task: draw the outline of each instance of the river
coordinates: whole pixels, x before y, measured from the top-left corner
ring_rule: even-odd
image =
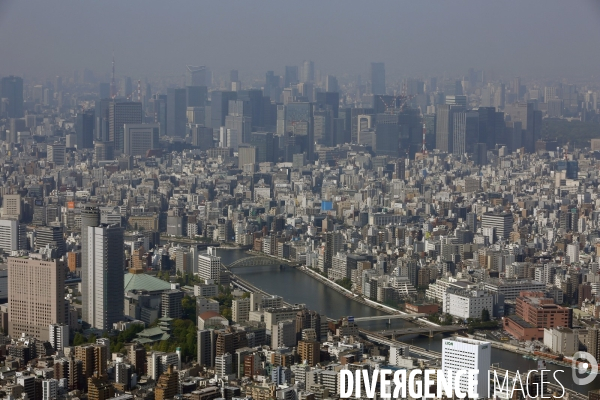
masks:
[[[336,319],[345,316],[361,317],[386,314],[381,311],[352,300],[325,285],[319,281],[292,267],[287,267],[282,269],[271,266],[239,267],[233,269],[234,273],[259,288],[269,293],[281,296],[289,303],[299,303],[306,304],[307,308],[314,310],[328,317]],[[537,368],[537,361],[525,359],[520,355],[504,350],[492,348],[492,363],[498,363],[500,368],[524,371]],[[415,335],[408,335],[397,339],[404,342],[430,350],[441,352],[443,334],[439,334],[432,338]],[[596,378],[591,384],[583,386],[575,385],[571,376],[571,369],[556,375],[565,387],[587,394],[589,390],[600,389],[600,379]],[[218,254],[225,265],[248,255],[243,250],[219,249]],[[373,321],[365,323],[360,323],[360,326],[370,330],[379,330],[389,328],[386,321]],[[392,320],[392,328],[416,326],[412,323],[400,320]],[[566,368],[548,364],[547,369],[554,370]]]

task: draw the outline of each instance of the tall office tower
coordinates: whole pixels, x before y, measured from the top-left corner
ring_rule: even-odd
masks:
[[[326,77],[325,84],[326,92],[339,92],[339,90],[338,81],[336,77],[331,75],[327,75]]]
[[[339,106],[340,98],[338,92],[332,92],[326,91],[328,92],[318,92],[316,99],[317,106],[322,107],[326,105],[330,106],[333,112],[333,117],[338,119],[339,115]]]
[[[15,257],[8,257],[8,273],[10,277],[8,285],[9,309],[9,334],[13,337],[18,337],[25,333],[43,341],[49,341],[49,326],[53,324],[62,324],[66,322],[65,318],[64,289],[66,273],[66,267],[62,261]]]
[[[20,224],[16,219],[0,219],[0,249],[8,253],[26,248],[26,233],[25,226]]]
[[[236,152],[240,144],[249,142],[248,141],[251,130],[251,122],[249,102],[240,100],[230,100],[228,108],[229,112],[225,119],[225,129],[230,135],[227,141],[227,145],[235,150]]]
[[[511,92],[515,95],[517,100],[520,100],[521,96],[521,78],[519,77],[515,77],[517,78],[513,78],[511,85]]]
[[[295,102],[286,104],[284,116],[285,120],[284,124],[286,133],[289,132],[293,133],[295,136],[302,137],[306,143],[303,149],[306,152],[308,160],[313,161],[314,157],[313,119],[312,103],[304,102]]]
[[[425,137],[426,141],[426,147],[429,152],[435,148],[436,148],[435,139],[436,141],[436,114],[425,114],[423,117],[423,121],[425,125],[426,135]]]
[[[479,115],[479,131],[478,135],[477,142],[482,143],[486,143],[488,149],[493,149],[496,143],[499,143],[496,138],[498,136],[498,140],[503,140],[500,136],[504,135],[500,132],[496,133],[497,126],[496,115],[496,111],[494,107],[479,107],[477,111]]]
[[[389,155],[395,157],[399,156],[400,142],[400,127],[398,121],[398,114],[377,114],[376,118],[377,122],[375,132],[375,147],[374,149],[377,155]]]
[[[479,114],[474,111],[462,111],[454,114],[453,123],[453,155],[473,154],[475,151],[475,145],[478,141]]]
[[[179,89],[169,88],[167,91],[167,127],[166,131],[168,136],[175,137],[184,137],[186,133],[185,128],[187,120],[186,113],[186,89]]]
[[[124,124],[124,154],[132,156],[146,156],[148,150],[158,149],[159,145],[159,138],[160,124]]]
[[[87,308],[88,322],[92,327],[102,330],[112,329],[113,323],[120,321],[123,315],[123,299],[120,294],[124,292],[124,246],[123,229],[117,225],[100,224],[99,226],[87,226],[87,240],[88,244],[87,253],[87,282],[82,282],[87,290],[87,302],[82,305]]]
[[[524,147],[526,152],[533,153],[535,150],[535,142],[541,138],[542,120],[542,112],[534,109],[534,104],[530,102],[521,102],[505,107],[505,112],[511,116],[511,122],[521,122],[523,130],[522,145]]]
[[[66,324],[57,323],[49,325],[49,341],[55,351],[60,351],[69,346],[69,326]]]
[[[221,258],[219,257],[208,254],[200,254],[198,257],[198,277],[205,280],[209,279],[219,283],[220,278],[221,268]]]
[[[243,169],[244,166],[250,164],[257,164],[258,154],[258,149],[254,146],[244,144],[239,146],[238,151],[238,166]]]
[[[558,98],[557,93],[557,88],[555,87],[550,87],[548,86],[544,88],[544,102],[548,103],[549,100]]]
[[[110,83],[106,82],[103,82],[99,83],[99,98],[102,99],[106,99],[110,97]]]
[[[197,360],[199,365],[202,366],[210,367],[214,366],[215,352],[216,348],[215,344],[216,340],[216,335],[214,329],[207,329],[203,330],[197,330]]]
[[[207,79],[209,74],[208,69],[204,66],[196,66],[186,65],[186,86],[208,86],[209,83]]]
[[[52,163],[56,166],[61,166],[65,165],[66,161],[66,147],[64,143],[55,142],[47,146],[47,160]]]
[[[48,247],[51,249],[55,249],[56,251],[53,255],[53,257],[58,258],[62,257],[66,252],[66,247],[64,238],[63,229],[61,226],[46,226],[44,227],[39,227],[36,232],[36,248],[38,251],[44,248]]]
[[[23,118],[9,118],[9,132],[7,135],[7,141],[11,143],[19,143],[19,132],[23,132],[28,131],[27,126],[26,120]]]
[[[112,101],[107,98],[96,101],[95,106],[94,137],[95,140],[104,141],[108,142],[109,138],[109,108]]]
[[[201,107],[205,106],[207,101],[208,95],[207,86],[187,86],[185,90],[186,90],[186,107]]]
[[[301,70],[300,77],[300,81],[303,82],[313,82],[315,81],[315,77],[314,62],[312,61],[305,60],[303,63]]]
[[[89,149],[93,148],[94,135],[95,117],[95,112],[92,108],[78,113],[76,117],[75,128],[77,140],[77,148],[82,149],[86,148]]]
[[[445,82],[444,83],[444,91],[445,96],[462,96],[463,94],[462,85],[460,80],[456,80],[452,79]]]
[[[324,238],[325,246],[325,250],[324,271],[327,275],[327,271],[332,267],[333,256],[337,254],[343,247],[343,237],[341,233],[337,232],[328,232],[323,234]]]
[[[456,337],[451,339],[443,339],[442,354],[442,369],[444,372],[451,371],[454,377],[459,370],[478,370],[479,372],[475,381],[476,387],[473,391],[478,394],[479,399],[487,398],[488,386],[488,376],[487,372],[491,364],[491,343],[460,337]],[[462,392],[467,393],[469,392],[468,376],[465,374],[460,377],[460,388]]]
[[[159,123],[160,127],[160,136],[166,136],[167,107],[167,95],[154,95],[149,101],[149,113],[153,120],[154,123]]]
[[[221,127],[225,125],[225,118],[229,113],[229,104],[230,100],[237,100],[237,92],[227,91],[213,91],[211,94],[211,105],[210,116],[211,114],[210,127],[217,130]]]
[[[81,264],[82,286],[82,304],[86,306],[88,297],[88,251],[89,247],[88,234],[88,227],[97,227],[100,223],[100,210],[96,207],[88,207],[83,208],[81,211]],[[88,308],[84,306],[82,309],[82,319],[85,321],[90,321],[91,317],[88,313]]]
[[[493,104],[492,105],[498,109],[504,109],[505,105],[506,94],[505,83],[504,85],[503,83],[496,87],[496,88],[494,92]]]
[[[299,81],[298,67],[296,66],[285,66],[284,84],[284,88],[287,88],[298,83]]]
[[[113,143],[114,149],[122,151],[124,147],[124,124],[141,124],[143,115],[142,110],[142,104],[138,102],[128,102],[112,101],[109,105],[109,141]]]
[[[381,94],[386,94],[385,66],[383,62],[372,62],[370,66],[370,79],[371,89],[370,93],[374,95]]]
[[[21,219],[22,208],[21,199],[21,195],[17,194],[13,194],[9,195],[8,194],[3,196],[2,201],[3,199],[3,204],[2,217],[10,219],[14,219],[18,221]]]
[[[0,83],[0,98],[4,98],[8,99],[8,103],[6,107],[6,116],[9,118],[22,118],[24,115],[23,103],[24,105],[23,86],[23,79],[20,77],[13,76],[3,77]]]
[[[321,108],[319,105],[313,110],[313,130],[315,143],[329,147],[334,147],[334,138],[333,133],[334,128],[333,123],[334,121],[333,112],[330,106],[323,104]]]
[[[514,228],[512,228],[513,222],[513,217],[512,213],[508,212],[496,213],[491,212],[487,212],[483,214],[481,221],[481,225],[482,229],[489,228],[494,228],[497,238],[502,239],[508,239],[510,234]]]
[[[265,125],[265,121],[264,117],[265,111],[264,102],[266,98],[270,102],[270,99],[263,97],[263,92],[259,89],[250,89],[248,90],[243,90],[238,92],[237,99],[245,102],[244,106],[249,108],[243,113],[246,115],[251,117],[252,130],[256,130],[260,128],[264,129]]]
[[[481,166],[481,165],[485,165],[488,163],[487,152],[487,145],[484,143],[476,143],[474,147],[475,149],[473,153],[473,160],[475,164]]]
[[[124,97],[130,97],[133,91],[133,86],[132,82],[131,77],[123,77],[121,80],[120,91],[119,91],[121,96]]]
[[[358,137],[361,130],[371,128],[369,121],[371,121],[370,117],[365,119],[365,116],[372,116],[375,112],[373,108],[351,108],[351,143],[358,143]]]
[[[191,125],[189,129],[191,134],[192,141],[192,145],[198,147],[202,150],[206,150],[214,147],[213,134],[213,130],[204,126],[198,125]]]
[[[257,163],[268,162],[272,162],[276,161],[276,148],[274,140],[275,139],[272,132],[251,132],[249,140],[249,144],[257,148]]]
[[[452,105],[443,104],[436,107],[436,148],[442,152],[449,153],[453,153],[453,140],[454,114],[457,112],[464,111],[463,107]]]

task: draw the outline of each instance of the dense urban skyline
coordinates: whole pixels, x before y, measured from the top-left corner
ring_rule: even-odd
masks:
[[[153,77],[178,76],[184,64],[209,66],[219,75],[224,75],[231,69],[239,69],[242,81],[261,76],[267,70],[282,70],[285,65],[299,64],[305,59],[312,59],[323,74],[367,74],[369,61],[385,61],[390,78],[435,75],[460,76],[470,67],[491,71],[501,77],[522,76],[545,78],[590,78],[595,75],[600,56],[590,49],[599,48],[600,7],[597,2],[585,0],[574,3],[561,1],[507,1],[497,2],[459,1],[435,3],[417,2],[320,2],[314,1],[281,3],[277,2],[179,2],[176,6],[160,1],[94,2],[63,1],[58,3],[33,0],[29,1],[4,1],[0,9],[0,37],[5,38],[0,45],[3,56],[0,75],[15,74],[42,77],[87,68],[101,76],[110,72],[110,61],[113,49],[118,60],[119,74]]]

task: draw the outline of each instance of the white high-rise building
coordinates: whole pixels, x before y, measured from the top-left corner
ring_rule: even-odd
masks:
[[[571,263],[575,263],[579,262],[579,243],[575,242],[572,244],[567,245],[567,252],[568,262]]]
[[[491,365],[491,343],[472,339],[458,337],[450,339],[443,339],[442,352],[442,369],[445,373],[452,370],[453,378],[458,370],[479,370],[476,381],[476,387],[474,392],[478,393],[478,398],[486,398],[488,389],[487,372]],[[462,392],[468,393],[468,374],[463,374],[460,380],[460,387]]]
[[[53,400],[57,398],[58,394],[58,380],[54,379],[48,379],[42,381],[42,399],[45,400]]]
[[[207,280],[209,279],[219,283],[220,278],[221,266],[221,258],[213,255],[207,254],[202,254],[198,256],[198,274],[199,278]]]
[[[113,323],[120,321],[123,315],[123,299],[122,294],[124,290],[124,245],[123,230],[120,226],[102,224],[97,227],[88,227],[87,239],[88,243],[87,259],[87,282],[83,282],[87,289],[87,304],[82,305],[88,309],[88,322],[93,327],[99,329],[112,329]]]
[[[21,249],[25,249],[25,230],[19,223],[16,219],[0,219],[0,249],[1,249],[8,253]]]
[[[60,351],[69,345],[69,326],[66,324],[53,324],[49,326],[49,341],[52,346],[56,351]]]

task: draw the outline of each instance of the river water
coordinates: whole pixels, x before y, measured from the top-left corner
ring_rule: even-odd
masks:
[[[327,317],[336,319],[345,316],[365,317],[386,314],[382,312],[348,298],[315,279],[300,271],[290,267],[281,268],[270,266],[254,266],[252,267],[238,267],[233,269],[234,273],[259,288],[269,293],[281,296],[289,303],[301,303]],[[492,363],[498,363],[500,368],[512,370],[526,371],[537,368],[537,361],[525,359],[520,355],[504,350],[492,348]],[[548,364],[547,369],[553,370],[564,369],[566,371],[557,373],[557,377],[565,387],[587,394],[589,390],[600,389],[600,378],[596,378],[591,384],[583,386],[575,385],[571,375],[571,370],[564,367]],[[415,335],[409,335],[396,338],[404,342],[430,350],[441,352],[443,334],[431,338]],[[243,250],[218,249],[218,254],[225,265],[248,255]],[[386,321],[373,321],[369,322],[361,322],[359,326],[373,331],[390,328]],[[391,328],[409,327],[415,324],[400,320],[392,320]]]

